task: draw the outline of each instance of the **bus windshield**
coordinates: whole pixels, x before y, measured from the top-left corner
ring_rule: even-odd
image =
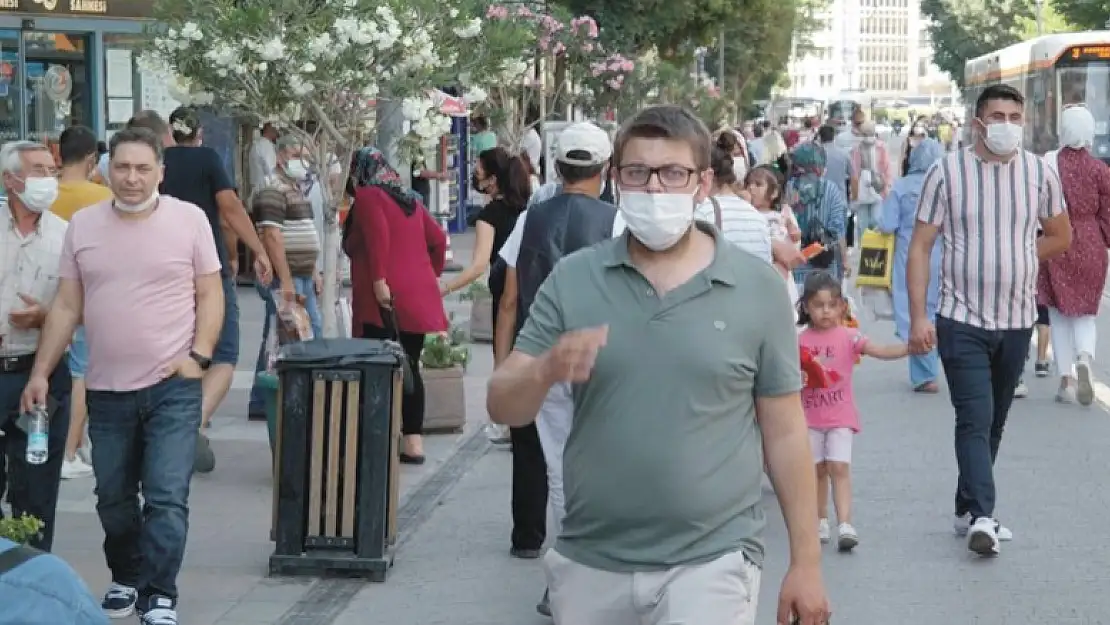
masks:
[[[1069,105],[1085,105],[1090,111],[1096,121],[1095,135],[1110,135],[1110,81],[1110,63],[1098,62],[1077,66],[1059,67],[1057,71],[1057,91],[1061,102],[1060,110]]]

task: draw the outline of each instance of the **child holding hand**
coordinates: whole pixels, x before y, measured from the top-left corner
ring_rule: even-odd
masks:
[[[839,281],[826,272],[815,272],[807,277],[798,306],[798,324],[806,327],[799,335],[799,347],[806,356],[819,362],[826,372],[824,386],[819,388],[812,386],[802,389],[802,401],[810,436],[810,442],[817,475],[819,519],[819,535],[823,543],[830,542],[831,534],[827,513],[830,479],[838,524],[837,543],[840,551],[850,551],[859,544],[859,536],[852,524],[850,467],[853,438],[860,430],[859,415],[854,400],[852,385],[854,366],[858,357],[865,356],[886,360],[895,360],[908,356],[908,345],[883,345],[872,342],[856,328],[844,325],[847,304]]]

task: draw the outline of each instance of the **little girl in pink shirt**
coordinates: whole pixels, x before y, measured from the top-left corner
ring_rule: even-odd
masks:
[[[830,541],[830,528],[827,514],[830,477],[838,524],[838,549],[850,552],[859,542],[859,537],[851,522],[851,481],[850,470],[853,436],[860,431],[859,415],[854,400],[852,382],[855,363],[860,355],[887,360],[895,360],[908,356],[907,345],[879,345],[872,342],[856,328],[846,327],[843,323],[847,304],[839,282],[827,272],[816,272],[807,277],[798,306],[798,324],[806,327],[799,335],[799,347],[822,364],[826,372],[826,385],[822,388],[803,388],[802,398],[817,475],[819,519],[819,534],[823,544]]]

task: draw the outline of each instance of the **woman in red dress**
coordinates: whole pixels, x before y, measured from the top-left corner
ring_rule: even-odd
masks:
[[[419,364],[426,334],[446,331],[448,326],[437,279],[444,267],[447,244],[445,233],[424,207],[418,194],[404,186],[397,172],[387,163],[383,154],[375,148],[363,148],[354,155],[347,193],[355,197],[343,229],[343,249],[351,261],[353,335],[357,337],[377,339],[398,339],[406,354],[413,384],[402,400],[402,433],[405,438],[399,461],[409,464],[422,464],[425,459],[422,443],[425,406],[425,395]]]
[[[1061,149],[1045,155],[1046,163],[1059,172],[1072,229],[1072,244],[1065,253],[1040,264],[1037,285],[1039,304],[1048,307],[1052,343],[1057,371],[1062,381],[1055,400],[1068,404],[1075,398],[1085,407],[1093,402],[1092,374],[1091,367],[1096,344],[1096,318],[1107,275],[1108,262],[1107,249],[1110,245],[1110,171],[1104,163],[1090,154],[1095,132],[1095,121],[1089,110],[1082,106],[1066,108],[1061,115],[1060,133]]]

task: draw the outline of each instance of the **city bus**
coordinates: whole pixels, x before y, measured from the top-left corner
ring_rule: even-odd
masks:
[[[966,62],[963,98],[967,111],[965,129],[970,132],[976,99],[986,86],[1003,83],[1020,90],[1025,96],[1025,148],[1040,154],[1058,148],[1058,128],[1060,112],[1067,106],[1082,104],[1090,110],[1096,121],[1096,137],[1091,153],[1110,164],[1110,30],[1048,35],[1019,43]]]

